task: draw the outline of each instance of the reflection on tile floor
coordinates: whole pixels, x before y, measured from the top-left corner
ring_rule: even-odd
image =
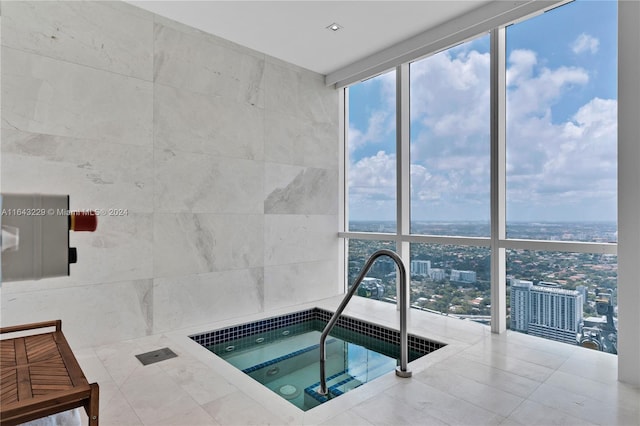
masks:
[[[227,364],[188,338],[190,334],[315,306],[333,310],[339,303],[339,297],[314,303],[232,321],[208,324],[179,331],[96,347],[75,349],[76,356],[89,380],[100,383],[101,425],[300,425],[304,424],[343,425],[527,425],[640,425],[640,391],[617,381],[617,360],[615,356],[517,333],[491,334],[487,326],[418,311],[410,311],[410,333],[447,343],[446,347],[409,364],[413,378],[401,379],[390,373],[319,407],[303,412]],[[354,297],[345,314],[397,328],[397,312],[392,305]],[[169,346],[179,357],[143,367],[134,355]]]

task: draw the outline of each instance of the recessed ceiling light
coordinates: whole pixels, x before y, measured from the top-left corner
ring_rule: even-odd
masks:
[[[326,28],[330,30],[334,31],[334,32],[339,30],[343,27],[336,23],[333,23],[326,27]]]

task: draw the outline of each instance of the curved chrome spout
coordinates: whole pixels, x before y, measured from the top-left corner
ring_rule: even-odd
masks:
[[[326,349],[325,342],[330,332],[337,322],[339,317],[342,313],[366,275],[376,259],[382,256],[388,256],[394,261],[398,268],[400,279],[400,345],[401,349],[400,358],[400,366],[396,368],[396,375],[400,377],[411,377],[411,372],[407,369],[408,359],[408,343],[407,320],[408,305],[407,300],[407,293],[406,270],[400,257],[395,252],[385,249],[374,252],[369,258],[352,286],[322,332],[320,340],[320,386],[319,393],[326,396],[328,392],[326,381],[325,360],[326,362]]]

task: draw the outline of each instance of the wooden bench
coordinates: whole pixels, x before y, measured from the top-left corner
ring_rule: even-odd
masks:
[[[61,320],[21,325],[0,328],[0,371],[0,424],[4,426],[15,425],[83,406],[89,418],[89,425],[98,426],[99,396],[99,387],[97,383],[88,383],[61,330]],[[39,334],[33,334],[31,330],[55,327],[54,331],[39,330]],[[8,334],[22,332],[18,337],[6,338]]]

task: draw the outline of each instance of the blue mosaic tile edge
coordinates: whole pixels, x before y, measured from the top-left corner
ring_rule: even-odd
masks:
[[[320,382],[317,382],[312,385],[305,388],[304,392],[308,395],[313,398],[317,401],[321,403],[328,401],[329,396],[321,394],[314,389],[320,386]],[[330,396],[337,397],[346,393],[338,388],[352,381],[356,380],[354,376],[349,376],[349,377],[327,388]],[[333,379],[339,376],[345,374],[350,374],[348,370],[344,370],[327,378],[326,381],[329,382]]]
[[[313,398],[317,401],[321,403],[325,402],[329,399],[328,396],[320,394],[313,389],[320,385],[319,381],[305,388],[304,392]],[[335,378],[348,372],[345,370],[330,376],[325,380],[328,382]],[[331,387],[328,389],[331,394]]]
[[[311,320],[319,320],[327,323],[334,313],[318,308],[314,308],[277,317],[268,318],[258,321],[206,332],[189,336],[193,340],[205,347],[261,333],[282,327],[289,326]],[[399,344],[400,339],[399,332],[376,324],[342,315],[336,325],[345,329],[353,331],[393,344]],[[410,334],[408,338],[409,349],[424,355],[445,346],[445,344],[433,341]]]
[[[292,358],[298,355],[312,351],[319,348],[320,344],[316,344],[296,351],[280,357],[269,360],[251,367],[246,368],[241,371],[247,374],[261,369],[272,365],[285,360]],[[335,339],[329,339],[326,343],[330,343],[335,341]]]

